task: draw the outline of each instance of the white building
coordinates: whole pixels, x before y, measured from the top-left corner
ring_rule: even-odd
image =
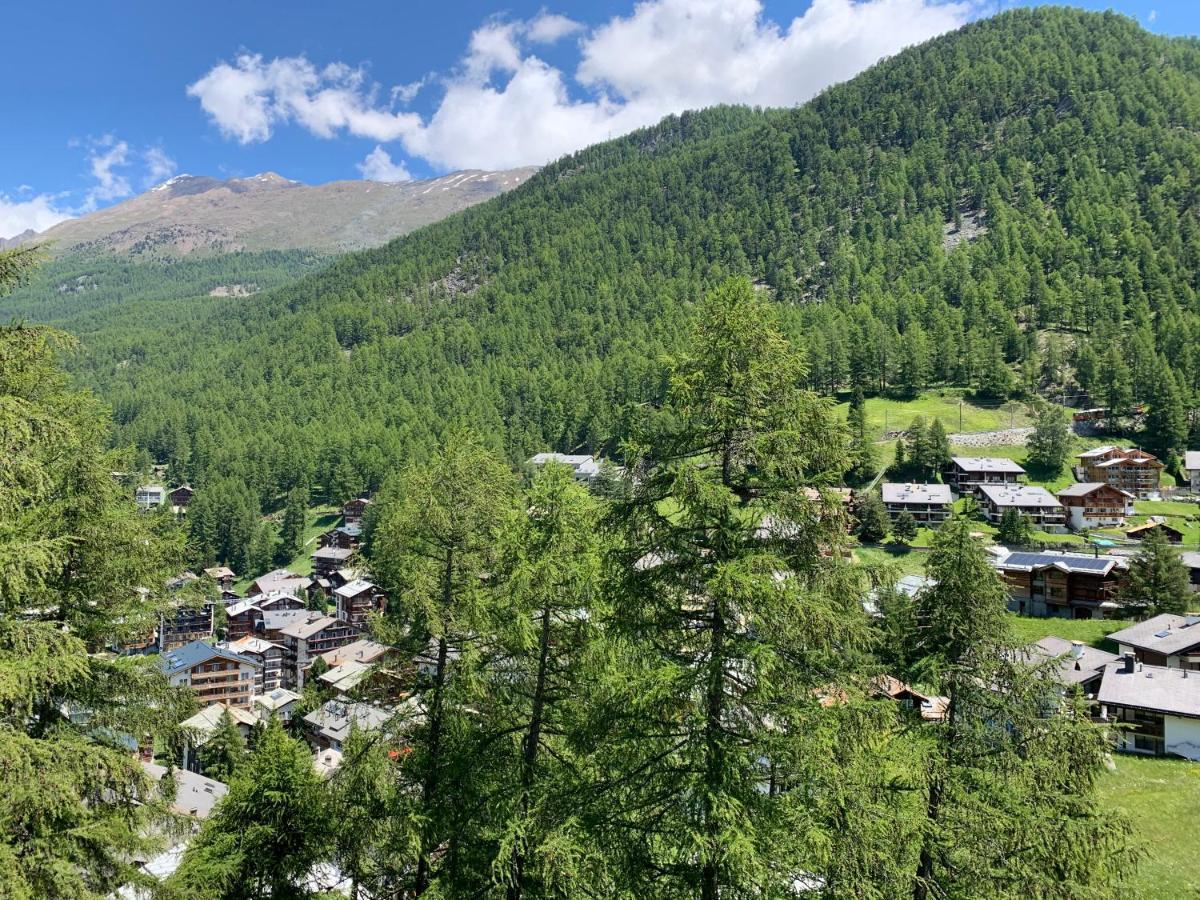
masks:
[[[588,484],[600,474],[601,462],[590,455],[576,455],[551,452],[537,453],[527,461],[527,465],[533,468],[539,468],[548,463],[555,463],[568,466],[572,469],[572,473],[575,480]]]
[[[998,524],[1007,509],[1016,509],[1020,514],[1028,516],[1033,523],[1046,530],[1064,530],[1066,522],[1066,512],[1058,500],[1043,487],[1018,484],[983,484],[976,487],[981,499],[981,507],[989,523]]]
[[[1200,491],[1200,451],[1192,451],[1190,450],[1185,452],[1183,467],[1183,474],[1187,479],[1192,491]]]
[[[903,511],[909,511],[919,524],[935,527],[950,517],[953,498],[949,485],[934,483],[884,483],[881,489],[882,500],[892,521]]]
[[[160,506],[165,502],[166,491],[162,485],[154,484],[138,486],[135,491],[135,502],[140,508],[147,509]]]
[[[1145,665],[1130,654],[1121,662],[1106,666],[1097,699],[1101,718],[1125,726],[1114,734],[1118,749],[1129,752],[1153,755],[1175,755],[1200,761],[1200,674],[1183,669]]]

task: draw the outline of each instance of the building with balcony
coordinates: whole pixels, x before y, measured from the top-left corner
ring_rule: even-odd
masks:
[[[1104,482],[1083,482],[1070,485],[1059,492],[1056,497],[1066,512],[1068,527],[1077,531],[1094,528],[1120,526],[1126,517],[1134,513],[1134,495]]]
[[[1158,492],[1160,484],[1160,476],[1164,466],[1155,456],[1139,449],[1107,445],[1078,454],[1079,465],[1077,473],[1081,482],[1103,482],[1142,499]]]
[[[1024,615],[1080,619],[1111,618],[1118,610],[1116,596],[1128,573],[1128,560],[1120,557],[1044,552],[1015,552],[998,557],[993,563],[1010,591],[1009,610]]]
[[[1035,526],[1044,530],[1065,530],[1067,519],[1065,510],[1055,497],[1042,487],[1019,484],[982,484],[977,487],[982,510],[989,523],[998,524],[1006,511],[1011,509],[1029,518]]]
[[[947,480],[959,494],[972,494],[978,485],[987,484],[1016,484],[1025,473],[1025,469],[1013,460],[993,457],[953,457],[949,468],[946,474]]]
[[[1179,615],[1166,613],[1158,615],[1111,634],[1109,638],[1117,644],[1121,655],[1133,654],[1138,661],[1149,665],[1186,669],[1200,673],[1200,614]]]
[[[884,483],[881,489],[883,503],[892,521],[903,511],[909,511],[920,525],[935,527],[945,521],[951,513],[953,499],[950,487],[944,484],[904,483]]]
[[[191,689],[202,706],[218,703],[246,709],[251,706],[258,679],[258,663],[227,649],[214,647],[199,640],[160,655],[160,664],[171,686],[185,686]]]
[[[1148,665],[1137,661],[1132,653],[1119,662],[1106,666],[1097,697],[1101,719],[1120,725],[1113,735],[1117,748],[1127,752],[1159,756],[1172,755],[1200,761],[1200,676],[1182,669]]]

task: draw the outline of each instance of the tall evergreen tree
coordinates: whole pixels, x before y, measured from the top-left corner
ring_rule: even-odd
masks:
[[[1188,425],[1186,409],[1175,377],[1166,361],[1160,358],[1148,386],[1148,409],[1145,421],[1145,446],[1164,459],[1172,452],[1183,448],[1188,436]]]
[[[1058,476],[1066,465],[1070,449],[1070,437],[1063,412],[1057,407],[1050,404],[1039,404],[1034,411],[1034,429],[1027,441],[1028,457],[1029,465],[1049,477]]]
[[[1138,554],[1131,560],[1128,577],[1117,598],[1127,616],[1138,619],[1165,613],[1181,614],[1187,611],[1191,599],[1189,571],[1166,537],[1159,529],[1152,529],[1144,540]]]
[[[918,524],[914,516],[909,510],[905,509],[898,514],[892,526],[892,536],[898,543],[907,544],[916,538],[918,531]]]
[[[686,353],[672,367],[667,404],[670,415],[646,428],[629,449],[639,477],[633,498],[614,515],[624,544],[615,560],[614,634],[627,655],[622,682],[611,684],[613,731],[598,743],[611,806],[598,840],[623,855],[617,864],[630,896],[784,894],[829,844],[851,836],[814,834],[794,827],[811,801],[801,786],[817,760],[802,749],[822,732],[814,688],[843,666],[844,653],[862,640],[860,587],[835,550],[845,539],[838,503],[811,499],[803,488],[835,482],[843,470],[845,440],[826,403],[796,387],[804,381],[803,363],[776,328],[770,310],[744,279],[725,283],[704,299]]]
[[[201,751],[202,755],[203,772],[207,776],[223,783],[229,782],[246,755],[246,742],[232,718],[227,707],[222,711],[217,727],[204,743]]]
[[[854,517],[856,521],[856,531],[861,541],[868,543],[876,543],[882,541],[887,535],[891,527],[887,511],[879,494],[874,491],[864,491],[857,494],[854,510]]]
[[[276,562],[282,566],[299,554],[303,548],[303,536],[307,515],[308,490],[306,486],[297,486],[288,492],[279,534],[279,540],[276,552]]]

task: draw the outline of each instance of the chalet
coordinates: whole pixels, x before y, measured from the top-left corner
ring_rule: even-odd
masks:
[[[167,495],[173,507],[179,512],[186,511],[194,495],[194,490],[190,486],[185,484],[171,490]]]
[[[948,698],[932,695],[925,695],[903,682],[889,675],[879,675],[870,680],[870,691],[873,696],[892,700],[902,707],[920,714],[921,718],[927,721],[944,721],[948,705]]]
[[[247,739],[251,729],[259,720],[251,711],[216,701],[179,724],[184,740],[181,763],[181,768],[193,772],[200,772],[202,761],[202,749],[219,727],[222,716],[227,711],[242,737]]]
[[[1186,478],[1192,491],[1195,492],[1200,491],[1200,451],[1194,451],[1188,450],[1185,454],[1182,468],[1184,477]]]
[[[1183,542],[1184,532],[1159,518],[1152,517],[1148,522],[1124,530],[1126,537],[1134,541],[1144,540],[1150,533],[1156,531],[1166,538],[1168,542],[1178,544]]]
[[[259,667],[256,679],[256,693],[261,696],[277,689],[282,686],[282,664],[284,652],[281,645],[253,636],[246,636],[223,645],[226,649],[257,662]]]
[[[355,552],[355,549],[326,546],[315,551],[310,557],[313,561],[314,575],[319,578],[329,576],[345,566]]]
[[[314,621],[324,617],[324,613],[307,609],[292,610],[286,609],[260,611],[261,621],[256,627],[256,635],[275,643],[282,643],[282,632],[286,629],[296,625]]]
[[[276,569],[254,580],[247,590],[247,596],[252,597],[258,595],[279,592],[291,593],[299,596],[303,591],[309,579],[304,576],[298,575],[286,569]]]
[[[150,762],[142,762],[142,769],[151,781],[159,783],[170,773],[174,781],[174,788],[170,795],[170,809],[174,814],[201,821],[208,818],[216,804],[227,794],[228,788],[226,784],[208,778],[186,768],[169,768]],[[155,859],[142,867],[153,875]],[[179,852],[173,849],[165,852],[163,856],[168,857]],[[116,896],[127,896],[123,891]]]
[[[1200,671],[1200,615],[1161,614],[1113,633],[1108,637],[1117,644],[1122,655],[1133,654],[1138,661],[1149,665]]]
[[[1139,449],[1108,445],[1078,454],[1079,464],[1078,468],[1079,480],[1087,482],[1103,482],[1131,494],[1136,498],[1143,499],[1158,491],[1161,471],[1165,467],[1155,456]]]
[[[302,611],[307,609],[305,602],[293,594],[285,592],[273,592],[237,600],[226,607],[226,636],[232,642],[247,636],[262,636],[264,614],[273,611]]]
[[[1032,663],[1057,662],[1056,677],[1064,687],[1079,686],[1083,693],[1093,697],[1097,694],[1106,666],[1119,660],[1116,654],[1088,646],[1080,641],[1073,641],[1054,636],[1048,636],[1027,647],[1025,654]]]
[[[1190,551],[1184,551],[1180,555],[1182,561],[1189,571],[1189,579],[1192,592],[1200,592],[1200,552]]]
[[[1128,573],[1128,561],[1121,557],[1043,552],[1014,552],[999,557],[993,562],[1010,591],[1009,610],[1025,615],[1081,619],[1111,618],[1118,608],[1115,598]]]
[[[982,510],[987,520],[997,525],[1006,511],[1013,509],[1026,516],[1037,526],[1045,530],[1065,529],[1066,513],[1055,497],[1042,487],[1018,484],[995,485],[984,484],[978,486]]]
[[[337,617],[350,623],[358,628],[365,628],[369,615],[382,615],[386,609],[387,593],[368,580],[358,579],[333,590]]]
[[[1092,528],[1121,525],[1125,516],[1133,514],[1133,495],[1103,482],[1083,482],[1072,484],[1058,493],[1057,498],[1067,513],[1067,523],[1071,529],[1078,531]]]
[[[343,504],[342,512],[345,526],[361,526],[364,515],[367,507],[372,501],[366,496],[352,499]]]
[[[1138,662],[1132,653],[1119,662],[1106,666],[1098,696],[1100,718],[1124,726],[1113,735],[1118,748],[1128,752],[1152,755],[1173,755],[1200,761],[1200,676],[1183,669],[1155,666]]]
[[[329,700],[320,707],[307,715],[303,719],[311,744],[318,750],[331,749],[341,751],[352,727],[361,732],[368,733],[381,731],[393,714],[392,710],[370,704],[353,702],[343,699]]]
[[[884,483],[882,487],[882,500],[892,521],[904,510],[908,510],[920,524],[935,527],[947,519],[951,513],[952,496],[950,486],[941,484],[899,483]]]
[[[289,723],[299,708],[299,703],[303,699],[300,694],[283,688],[277,688],[262,695],[256,696],[254,702],[261,719],[266,720],[273,716],[283,723]]]
[[[203,574],[216,582],[219,587],[223,590],[231,591],[237,575],[227,565],[203,569]]]
[[[527,461],[527,466],[531,469],[538,469],[547,464],[552,463],[568,466],[572,471],[572,475],[575,480],[584,483],[589,484],[599,476],[601,469],[601,462],[590,455],[566,454],[551,452],[537,453]]]
[[[318,547],[323,548],[330,547],[342,549],[357,549],[361,543],[362,530],[360,525],[340,525],[318,536]]]
[[[211,639],[214,633],[214,604],[210,602],[196,603],[192,601],[177,600],[172,602],[170,608],[160,613],[157,644],[159,652],[166,652],[193,642]]]
[[[254,695],[258,667],[257,663],[232,651],[215,647],[200,641],[195,641],[184,646],[160,655],[160,664],[171,686],[189,686],[201,704],[221,703],[242,708],[249,708]]]
[[[349,623],[329,616],[321,616],[310,621],[302,622],[281,629],[279,635],[285,650],[284,663],[285,686],[303,688],[306,671],[316,657],[338,647],[351,643],[360,637],[360,631]]]
[[[338,666],[346,662],[353,661],[369,665],[377,662],[394,651],[390,646],[368,639],[359,639],[326,652],[322,654],[322,660],[331,668]]]
[[[1025,469],[1014,461],[1009,459],[990,457],[953,457],[947,475],[947,480],[959,494],[970,494],[975,492],[976,487],[983,484],[1016,484],[1025,473]]]
[[[148,509],[160,506],[165,502],[166,492],[163,486],[158,484],[148,484],[140,486],[135,489],[135,503],[140,507],[144,509]]]

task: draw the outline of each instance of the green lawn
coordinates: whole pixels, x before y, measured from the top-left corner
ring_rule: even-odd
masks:
[[[1079,640],[1090,645],[1113,652],[1117,651],[1116,645],[1107,639],[1107,635],[1126,627],[1133,623],[1122,620],[1078,620],[1055,618],[1038,618],[1013,614],[1009,619],[1009,624],[1016,636],[1022,644],[1031,644],[1044,637],[1051,636],[1061,637],[1067,640]]]
[[[1134,836],[1145,854],[1136,874],[1127,882],[1122,896],[1137,900],[1170,900],[1200,896],[1200,827],[1196,827],[1195,816],[1200,797],[1200,763],[1173,759],[1114,754],[1115,770],[1103,773],[1099,786],[1102,802],[1109,808],[1120,811],[1132,819]]]
[[[1180,516],[1189,517],[1200,515],[1200,504],[1183,501],[1159,501],[1139,500],[1134,503],[1135,511],[1141,515],[1147,515]]]
[[[894,566],[899,576],[913,574],[924,574],[924,566],[929,554],[918,549],[889,546],[872,546],[870,547],[859,547],[854,550],[855,561],[865,565],[877,565],[886,564]]]
[[[939,417],[948,432],[997,430],[1010,427],[1010,421],[1015,428],[1030,424],[1028,412],[1024,404],[1014,403],[1011,415],[1008,407],[1001,409],[989,409],[974,405],[964,399],[962,390],[947,389],[928,392],[909,401],[875,397],[866,398],[867,423],[870,429],[880,438],[887,431],[895,432],[906,429],[917,416],[923,417],[927,423]],[[844,418],[849,403],[842,403],[837,407]]]
[[[309,507],[306,519],[307,524],[303,534],[303,548],[298,555],[282,567],[287,569],[298,575],[310,575],[313,567],[310,555],[316,548],[316,540],[318,536],[334,527],[341,519],[340,508],[332,506]],[[265,573],[254,573],[235,583],[233,590],[242,595],[256,577]]]

